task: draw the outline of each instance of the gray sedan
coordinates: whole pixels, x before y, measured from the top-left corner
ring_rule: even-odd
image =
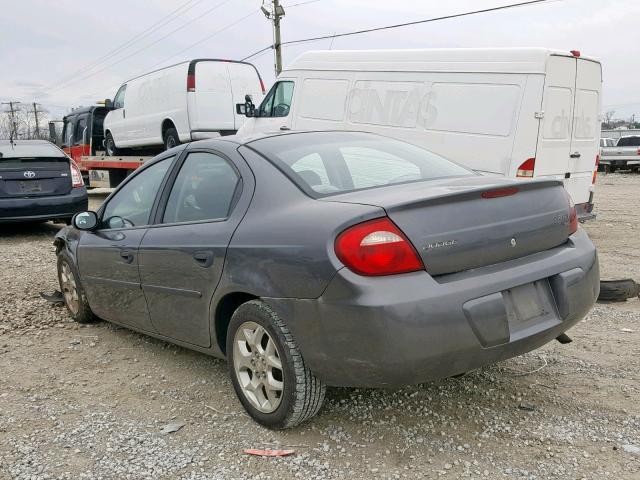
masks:
[[[56,238],[59,278],[69,312],[77,322],[88,322],[98,317],[207,354],[227,358],[235,391],[248,413],[261,424],[274,428],[291,427],[314,416],[321,407],[327,386],[391,387],[452,376],[533,350],[564,333],[589,311],[599,292],[599,275],[596,249],[577,223],[575,209],[560,180],[519,181],[480,176],[433,153],[406,143],[367,133],[347,132],[306,132],[243,138],[227,137],[179,146],[162,154],[127,178],[96,212],[82,212]]]

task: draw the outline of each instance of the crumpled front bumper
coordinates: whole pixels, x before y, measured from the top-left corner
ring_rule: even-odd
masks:
[[[362,277],[345,268],[339,270],[321,297],[314,299],[264,298],[266,302],[281,315],[289,327],[308,366],[329,385],[373,387],[398,386],[452,376],[536,349],[567,330],[585,316],[596,301],[599,291],[599,269],[596,248],[580,228],[565,245],[514,260],[454,274],[432,277],[424,271],[385,277]]]

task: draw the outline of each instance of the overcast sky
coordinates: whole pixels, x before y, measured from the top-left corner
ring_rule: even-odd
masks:
[[[93,0],[21,0],[4,3],[0,23],[0,100],[39,101],[55,115],[61,116],[72,107],[93,104],[97,99],[112,98],[118,86],[132,76],[186,59],[205,57],[239,59],[271,43],[272,35],[270,25],[259,10],[261,0],[114,0],[108,2]],[[603,109],[616,111],[615,117],[627,118],[633,113],[640,118],[640,0],[557,0],[549,3],[337,39],[314,42],[285,48],[283,54],[284,65],[307,49],[335,49],[538,46],[564,50],[576,49],[601,60],[604,74]],[[301,5],[309,0],[281,0],[287,12],[282,24],[283,41],[405,22],[515,3],[521,0],[318,0]],[[274,80],[272,55],[270,51],[253,60],[268,85]],[[166,22],[149,35],[133,42],[98,63],[100,59],[160,21]],[[186,3],[178,13],[164,18]]]

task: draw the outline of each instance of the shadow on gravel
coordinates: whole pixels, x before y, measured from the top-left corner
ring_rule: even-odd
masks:
[[[55,235],[59,230],[65,226],[65,223],[42,222],[25,222],[23,223],[4,223],[0,224],[0,239],[5,238],[23,237],[34,236],[43,236],[41,235],[51,236]]]

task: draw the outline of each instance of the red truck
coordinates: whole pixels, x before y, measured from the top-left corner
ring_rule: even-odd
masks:
[[[81,171],[86,185],[92,187],[105,187],[114,188],[128,175],[147,161],[153,157],[149,156],[114,156],[110,157],[105,155],[103,143],[104,139],[104,132],[103,128],[104,118],[111,108],[99,105],[87,107],[81,107],[74,110],[63,118],[63,126],[61,142],[61,147],[73,160],[77,164]]]

